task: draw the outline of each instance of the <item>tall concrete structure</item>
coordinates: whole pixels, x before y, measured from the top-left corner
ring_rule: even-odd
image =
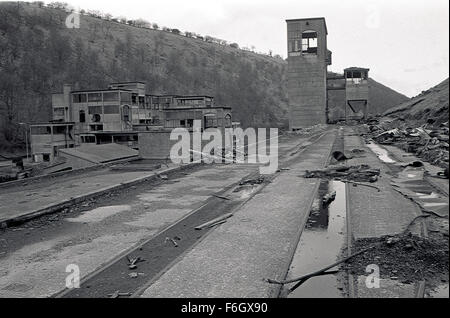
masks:
[[[326,23],[324,18],[307,18],[305,19],[296,19],[286,20],[287,24],[288,50],[288,86],[289,108],[289,129],[293,130],[318,124],[323,124],[327,123],[327,66],[331,64],[331,53],[327,48],[327,30]]]
[[[368,114],[369,100],[369,91],[368,76],[369,68],[351,67],[344,70],[344,74],[346,82],[346,92],[345,115],[346,120],[349,119],[367,119]]]

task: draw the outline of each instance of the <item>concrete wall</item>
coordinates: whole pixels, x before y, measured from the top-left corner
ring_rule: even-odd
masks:
[[[144,159],[167,159],[169,158],[171,147],[179,141],[175,140],[170,140],[171,129],[166,129],[158,131],[139,132],[138,143],[139,141],[139,156]],[[222,145],[225,145],[224,129],[218,128],[214,128],[207,130],[210,131],[217,130],[222,132]],[[208,140],[201,140],[201,149],[211,141]],[[193,149],[193,136],[191,131],[190,133],[191,149]]]
[[[309,20],[287,21],[288,35],[288,42],[290,34],[297,34],[301,37],[302,32],[312,30],[318,32],[317,45],[318,43],[317,54],[307,54],[300,52],[293,52],[288,54],[288,86],[289,108],[290,113],[289,118],[290,130],[310,126],[317,124],[324,124],[327,122],[326,107],[326,95],[327,59],[328,55],[327,46],[327,38],[325,21],[322,19],[313,19]]]

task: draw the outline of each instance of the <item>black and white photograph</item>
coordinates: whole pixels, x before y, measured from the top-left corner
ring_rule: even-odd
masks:
[[[66,1],[0,1],[0,302],[10,299],[104,299],[135,299],[174,314],[190,313],[208,315],[247,313],[281,313],[282,306],[298,312],[309,303],[300,299],[338,299],[449,298],[449,0],[99,0],[62,0]],[[168,304],[157,299],[173,299]]]

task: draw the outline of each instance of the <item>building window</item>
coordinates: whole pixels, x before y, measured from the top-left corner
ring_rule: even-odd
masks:
[[[137,103],[137,96],[138,98],[137,94],[132,94],[131,98],[132,104],[132,105],[136,105]]]
[[[87,100],[87,95],[85,94],[74,94],[73,93],[72,98],[73,103],[85,103]]]
[[[130,121],[130,110],[129,106],[126,105],[122,107],[122,117],[123,121],[128,122]]]
[[[347,82],[351,82],[355,84],[360,84],[363,80],[367,80],[368,76],[367,71],[347,71],[346,74],[346,78]]]
[[[63,117],[64,115],[64,107],[57,107],[59,108],[54,108],[53,110],[54,112],[54,116]]]
[[[119,106],[115,105],[105,105],[104,108],[104,114],[119,114]]]
[[[121,103],[131,103],[131,93],[123,92],[120,93]]]
[[[66,132],[66,126],[54,126],[54,134],[65,134]]]
[[[317,32],[313,31],[304,31],[302,34],[302,53],[315,54],[317,54],[318,43],[317,36]]]
[[[79,113],[79,121],[80,123],[84,123],[86,120],[85,116],[85,112],[84,110],[80,110]]]
[[[103,101],[111,101],[118,102],[119,100],[118,92],[105,92],[103,95]]]
[[[225,127],[227,127],[227,128],[232,126],[231,116],[228,113],[225,117]]]
[[[34,135],[44,135],[51,134],[51,127],[49,126],[38,126],[34,127],[31,127],[31,134]]]
[[[204,119],[205,129],[208,128],[212,128],[217,127],[217,120],[215,116],[205,116]]]
[[[92,122],[101,122],[101,115],[99,114],[93,114],[92,118]]]
[[[101,102],[102,100],[102,93],[89,93],[88,96],[88,102]]]
[[[88,109],[88,113],[91,114],[101,114],[102,112],[102,106],[89,106]]]
[[[288,45],[288,50],[290,53],[293,52],[300,52],[301,50],[300,40],[289,40]]]
[[[81,136],[81,139],[82,143],[96,143],[95,136]]]
[[[103,125],[99,124],[95,124],[97,125],[90,125],[90,130],[93,131],[103,131]]]

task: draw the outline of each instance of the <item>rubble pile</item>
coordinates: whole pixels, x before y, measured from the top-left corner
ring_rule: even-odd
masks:
[[[380,268],[380,272],[381,278],[386,278],[407,283],[425,279],[430,283],[437,280],[437,283],[448,282],[449,255],[448,240],[438,240],[423,238],[409,234],[404,236],[390,236],[379,238],[360,239],[355,242],[352,249],[357,250],[366,249],[373,246],[374,248],[364,253],[353,258],[345,267],[353,274],[360,275],[364,275],[367,264],[377,264]]]
[[[403,121],[398,120],[379,122],[373,119],[366,127],[367,133],[372,139],[381,144],[391,144],[396,146],[407,152],[413,153],[425,161],[443,168],[448,168],[449,156],[449,125],[448,121],[437,126],[429,124],[425,124],[418,127],[412,127]]]
[[[380,173],[380,169],[374,169],[367,165],[363,164],[364,165],[350,166],[339,165],[337,166],[330,166],[326,169],[310,171],[306,170],[304,177],[307,178],[319,178],[331,180],[344,180],[348,181],[371,182],[376,182]]]

